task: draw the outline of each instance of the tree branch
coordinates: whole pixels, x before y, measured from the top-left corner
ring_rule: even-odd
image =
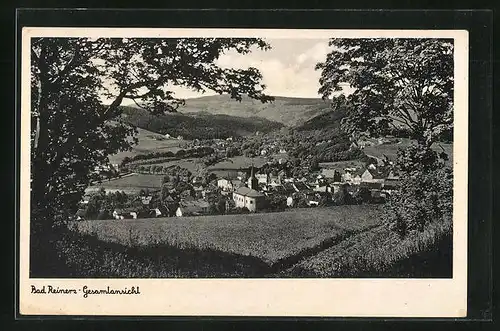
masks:
[[[77,61],[77,58],[79,54],[79,50],[78,45],[75,49],[72,57],[66,65],[62,70],[58,72],[57,76],[53,79],[52,78],[51,83],[55,83],[59,81],[61,78],[62,77],[68,73],[68,71],[74,68]]]

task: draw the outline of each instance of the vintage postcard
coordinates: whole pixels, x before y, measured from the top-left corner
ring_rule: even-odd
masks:
[[[468,32],[461,30],[371,30],[55,28],[24,27],[22,32],[21,161],[19,297],[20,315],[233,316],[379,317],[466,317],[467,301]]]

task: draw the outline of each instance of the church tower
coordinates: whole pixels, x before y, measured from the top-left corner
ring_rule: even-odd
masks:
[[[258,188],[258,181],[256,177],[255,178],[254,167],[252,163],[251,169],[251,173],[247,183],[249,188],[255,190],[259,189]]]

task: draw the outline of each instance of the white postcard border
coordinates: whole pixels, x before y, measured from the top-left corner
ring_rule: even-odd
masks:
[[[281,316],[336,317],[465,317],[467,308],[467,185],[468,163],[468,32],[464,30],[346,30],[236,29],[84,28],[52,28],[24,27],[22,34],[21,106],[20,229],[19,307],[21,315],[124,315],[147,316]],[[404,37],[409,38],[454,38],[455,43],[454,138],[453,154],[454,170],[453,268],[453,279],[40,279],[29,278],[30,165],[30,38],[39,36],[64,37],[247,37],[310,39],[339,37],[344,38]],[[48,284],[63,288],[94,288],[139,286],[141,295],[104,295],[84,297],[80,295],[35,295],[30,293],[32,284],[38,287]]]

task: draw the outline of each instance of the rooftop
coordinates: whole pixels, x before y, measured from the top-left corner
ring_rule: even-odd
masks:
[[[234,192],[236,193],[244,196],[253,197],[261,197],[265,196],[265,195],[255,190],[251,189],[247,187],[240,187]]]

